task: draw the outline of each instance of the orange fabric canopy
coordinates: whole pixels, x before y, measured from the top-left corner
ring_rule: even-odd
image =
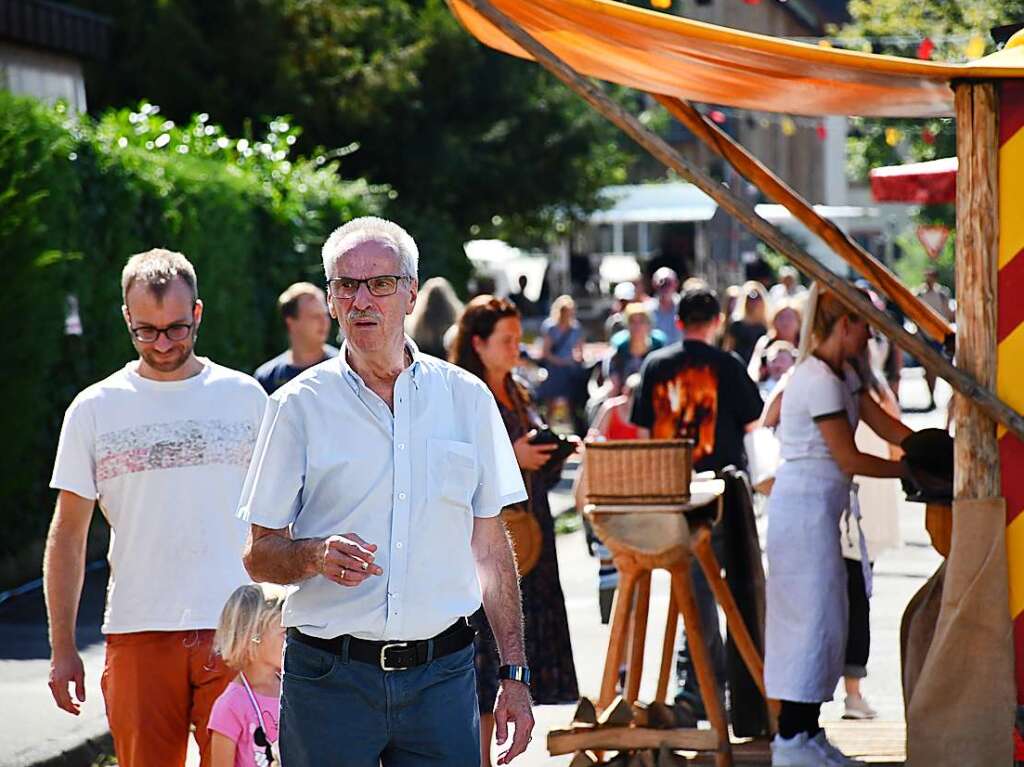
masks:
[[[846,115],[919,117],[953,115],[952,79],[1024,78],[1024,45],[1009,45],[1005,50],[967,64],[949,64],[833,49],[721,27],[606,0],[491,0],[492,4],[580,73],[641,90],[699,102],[727,105],[739,108],[807,115]],[[455,14],[468,31],[485,44],[515,56],[530,58],[526,52],[463,0],[447,0]]]

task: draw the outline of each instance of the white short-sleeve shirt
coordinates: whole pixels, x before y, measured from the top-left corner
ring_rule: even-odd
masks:
[[[781,447],[780,454],[782,459],[788,461],[803,459],[833,459],[816,421],[824,417],[845,414],[853,430],[859,421],[859,396],[862,385],[858,376],[851,366],[845,366],[842,380],[823,360],[812,355],[797,365],[786,383],[778,432]]]
[[[283,624],[324,639],[345,634],[371,640],[412,640],[429,638],[480,607],[481,592],[471,548],[474,518],[496,516],[503,507],[527,498],[511,443],[491,392],[482,381],[460,368],[420,352],[408,341],[414,362],[399,375],[394,387],[393,413],[347,364],[345,347],[338,357],[311,368],[278,390],[269,400],[243,493],[238,516],[250,523],[273,529],[290,527],[294,539],[353,533],[378,546],[374,562],[384,570],[356,587],[343,587],[319,575],[301,582],[286,599]]]
[[[262,387],[249,376],[200,358],[204,366],[199,374],[183,381],[157,381],[139,376],[137,360],[80,393],[66,411],[50,487],[96,500],[111,527],[110,572],[103,628],[104,633],[215,628],[225,601],[234,589],[249,580],[240,562],[247,529],[235,516],[242,485],[256,439],[266,400]]]

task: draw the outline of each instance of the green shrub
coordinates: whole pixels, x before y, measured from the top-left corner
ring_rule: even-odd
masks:
[[[248,371],[282,349],[285,342],[274,299],[285,285],[302,278],[322,282],[319,248],[329,230],[350,218],[377,210],[380,190],[339,178],[336,158],[327,154],[307,160],[289,157],[298,130],[279,117],[263,138],[230,138],[199,114],[189,125],[177,126],[162,119],[156,106],[110,112],[96,121],[68,116],[65,110],[0,91],[0,251],[6,269],[0,347],[5,373],[0,379],[0,430],[6,441],[0,472],[0,524],[0,588],[38,573],[42,540],[51,514],[54,495],[48,483],[63,411],[79,390],[114,371],[134,356],[120,313],[120,271],[128,255],[159,245],[184,252],[195,264],[206,309],[198,351],[228,366]],[[72,296],[78,306],[83,334],[65,334],[66,311]]]

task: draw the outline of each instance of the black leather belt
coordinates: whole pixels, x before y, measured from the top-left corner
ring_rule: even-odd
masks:
[[[345,635],[327,639],[310,636],[293,627],[287,630],[287,638],[333,654],[343,655],[347,643],[347,652],[350,659],[377,666],[385,671],[404,670],[425,664],[431,660],[448,655],[464,648],[474,640],[475,632],[466,619],[461,618],[442,632],[429,639],[410,641],[372,641]]]

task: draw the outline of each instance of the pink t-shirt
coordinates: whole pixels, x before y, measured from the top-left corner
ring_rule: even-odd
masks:
[[[259,725],[259,720],[245,688],[238,682],[231,682],[213,705],[208,725],[210,731],[220,733],[236,743],[234,767],[268,767],[266,749],[255,744],[253,734]],[[254,693],[261,710],[268,740],[272,744],[276,744],[278,737],[278,726],[280,705],[278,698]]]

